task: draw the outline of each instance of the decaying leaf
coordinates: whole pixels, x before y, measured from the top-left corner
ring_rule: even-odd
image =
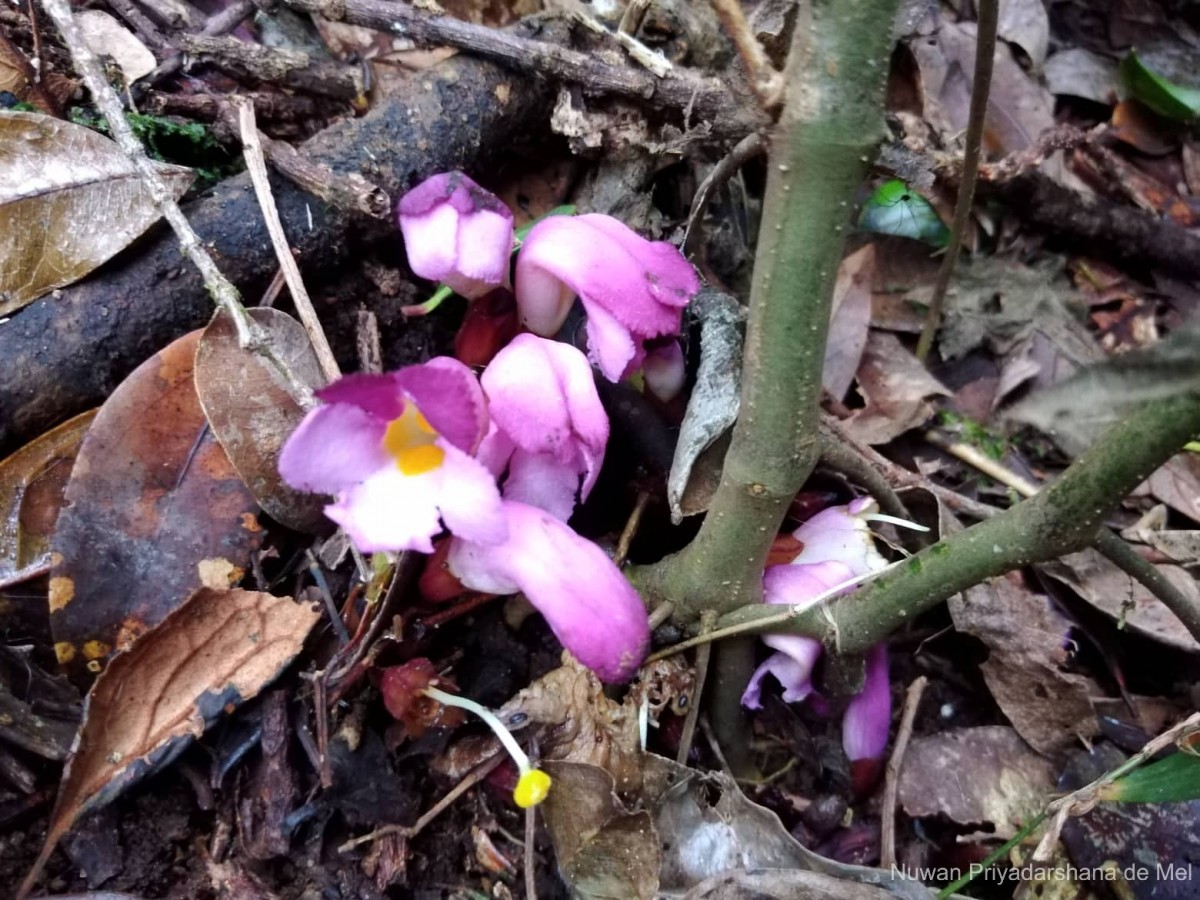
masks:
[[[1046,574],[1068,586],[1091,605],[1121,622],[1132,631],[1189,652],[1200,652],[1200,646],[1176,616],[1146,588],[1093,549],[1088,549],[1039,566]],[[1158,565],[1159,571],[1195,604],[1200,604],[1200,586],[1186,570],[1178,566]]]
[[[160,217],[146,188],[116,143],[84,126],[38,114],[0,110],[0,315],[8,314],[47,292],[80,279],[125,247]],[[186,191],[194,177],[190,170],[161,163],[160,173],[176,198]]]
[[[0,579],[36,563],[45,554],[62,503],[64,486],[74,464],[76,453],[97,411],[93,410],[81,414],[51,430],[0,462]]]
[[[1101,803],[1084,815],[1071,817],[1063,827],[1062,838],[1074,865],[1082,869],[1114,863],[1119,871],[1127,871],[1132,867],[1145,867],[1145,877],[1128,879],[1129,890],[1126,896],[1135,900],[1194,900],[1196,880],[1200,875],[1196,861],[1200,856],[1200,837],[1195,824],[1200,816],[1200,801],[1176,803],[1117,804]],[[1090,754],[1077,753],[1064,774],[1062,790],[1077,789],[1124,762],[1126,756],[1111,744],[1102,743],[1093,747]]]
[[[1056,95],[1066,95],[1079,97],[1103,104],[1112,104],[1116,99],[1120,86],[1120,78],[1117,61],[1082,47],[1063,49],[1047,59],[1044,71],[1045,80],[1050,91]]]
[[[182,606],[139,639],[129,650],[117,656],[97,679],[86,701],[84,722],[73,754],[67,764],[42,853],[21,889],[25,896],[55,845],[81,815],[111,801],[131,784],[170,762],[224,712],[257,695],[295,657],[321,613],[286,597],[240,590],[216,591],[204,588],[191,595]]]
[[[1035,69],[1040,69],[1045,61],[1049,42],[1049,18],[1043,0],[1000,0],[999,4],[997,30],[998,37],[1020,47],[1029,57]]]
[[[1184,452],[1176,455],[1152,474],[1146,483],[1151,493],[1159,500],[1174,510],[1194,521],[1200,522],[1200,456],[1191,452]]]
[[[542,807],[561,871],[575,896],[589,900],[604,898],[631,898],[649,900],[657,894],[662,855],[650,812],[628,809],[617,796],[612,775],[600,767],[581,762],[558,761],[543,763],[555,784]]]
[[[843,422],[843,427],[860,441],[869,444],[885,444],[904,432],[926,422],[935,410],[929,398],[936,396],[948,396],[951,392],[928,372],[925,368],[894,334],[871,330],[857,374],[860,392],[867,404]]]
[[[278,470],[278,457],[283,445],[305,414],[280,377],[260,356],[240,346],[233,323],[225,313],[218,313],[203,332],[195,356],[195,385],[209,424],[232,464],[264,511],[282,524],[307,533],[318,530],[324,521],[321,496],[294,490],[283,482]],[[314,390],[323,384],[319,365],[304,327],[289,315],[270,308],[249,310],[297,377]]]
[[[1021,737],[1035,749],[1046,754],[1055,753],[1095,735],[1098,729],[1091,699],[1102,691],[1090,678],[1063,670],[1069,658],[1065,646],[1071,623],[1054,609],[1048,598],[1029,591],[1016,573],[984,582],[949,600],[948,606],[957,630],[977,636],[991,651],[980,670],[994,699]]]
[[[691,305],[692,314],[701,320],[701,360],[685,417],[681,427],[668,481],[667,492],[673,522],[678,524],[685,514],[681,502],[696,458],[736,421],[740,399],[740,378],[742,355],[742,322],[744,314],[734,297],[705,287]],[[702,506],[694,512],[704,511]]]
[[[1010,838],[1022,824],[1040,811],[1055,786],[1055,773],[1051,763],[1030,749],[1012,729],[1004,726],[985,726],[949,731],[916,740],[909,746],[899,778],[899,802],[906,812],[913,817],[945,816],[963,825],[993,825],[998,838]]]
[[[966,128],[974,69],[976,24],[944,22],[935,37],[917,39],[910,45],[920,73],[920,87],[924,103],[924,118],[946,139],[953,139]],[[984,134],[984,147],[989,152],[1002,155],[1025,149],[1035,144],[1042,131],[1054,125],[1052,98],[1019,65],[1006,45],[997,42]]]
[[[1034,394],[1010,410],[1008,417],[1032,424],[1049,434],[1071,429],[1080,430],[1079,439],[1084,440],[1096,429],[1116,422],[1134,404],[1200,389],[1200,325],[1190,323],[1177,329],[1166,339],[1147,348],[1132,350],[1083,369],[1074,375]]]
[[[154,55],[133,33],[112,16],[100,10],[83,10],[74,15],[83,34],[85,42],[93,52],[103,57],[110,57],[119,67],[128,85],[150,72],[158,65]]]
[[[872,283],[875,265],[875,244],[868,244],[841,261],[839,268],[832,303],[832,313],[822,372],[822,382],[825,389],[833,397],[839,400],[843,398],[852,383],[866,345],[871,317]]]
[[[168,346],[133,372],[110,396],[96,416],[82,446],[65,493],[68,505],[61,511],[51,547],[60,557],[52,573],[49,597],[51,626],[60,662],[78,672],[85,663],[95,670],[114,648],[120,649],[166,616],[204,583],[200,563],[220,558],[243,570],[249,569],[250,553],[261,543],[262,531],[257,519],[258,508],[206,424],[193,384],[193,360],[201,332],[193,332]]]
[[[684,900],[785,900],[876,900],[885,900],[892,895],[884,889],[812,872],[796,869],[754,872],[736,871],[712,877],[698,884],[682,896]]]

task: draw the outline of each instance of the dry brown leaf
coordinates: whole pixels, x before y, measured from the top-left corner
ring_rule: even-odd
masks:
[[[122,71],[127,85],[146,75],[156,67],[157,62],[152,52],[128,29],[112,16],[100,10],[83,10],[75,14],[75,18],[82,32],[86,45],[97,55],[111,58]]]
[[[1099,731],[1090,698],[1102,692],[1090,678],[1063,670],[1069,656],[1063,646],[1071,623],[1052,607],[1047,597],[1034,594],[1021,583],[1020,575],[1012,574],[976,586],[951,599],[948,604],[956,629],[979,638],[991,651],[988,660],[980,667],[989,691],[1020,736],[1039,752],[1051,754],[1073,745],[1080,739],[1094,736]]]
[[[966,128],[974,67],[976,32],[974,23],[944,23],[936,36],[916,40],[910,45],[920,73],[920,87],[924,103],[924,117],[946,141],[952,141]],[[984,132],[984,146],[987,152],[1002,155],[1025,149],[1035,144],[1041,133],[1054,125],[1052,100],[1048,91],[1036,84],[1014,59],[1012,52],[1006,45],[998,43],[995,51],[994,68]]]
[[[105,401],[88,431],[65,491],[67,503],[59,516],[51,547],[58,556],[49,585],[50,622],[59,661],[80,674],[84,665],[95,672],[113,649],[120,649],[172,611],[202,584],[201,562],[221,558],[247,571],[252,550],[259,546],[264,534],[257,518],[258,507],[205,422],[194,387],[193,361],[200,335],[198,331],[177,340],[136,369]]]
[[[1018,46],[1028,55],[1035,69],[1040,69],[1045,61],[1049,42],[1049,18],[1043,0],[1000,0],[997,33],[1000,38]]]
[[[1092,548],[1039,566],[1049,576],[1067,585],[1091,605],[1121,622],[1132,631],[1189,652],[1200,652],[1200,646],[1180,620],[1146,588]],[[1200,604],[1200,587],[1192,576],[1182,567],[1158,564],[1159,571],[1195,604]]]
[[[872,313],[872,298],[871,289],[875,273],[875,244],[868,244],[842,260],[839,267],[833,297],[831,318],[822,373],[822,382],[825,390],[833,397],[841,401],[852,383],[866,346]]]
[[[842,423],[857,440],[873,445],[886,443],[908,430],[922,424],[932,415],[934,408],[928,398],[935,396],[948,396],[951,392],[935,379],[893,333],[871,330],[858,372],[859,390],[867,404]]]
[[[1047,60],[1044,73],[1048,89],[1054,94],[1080,97],[1094,102],[1108,105],[1115,101],[1120,87],[1120,78],[1117,61],[1081,47],[1062,49]]]
[[[963,825],[993,824],[996,838],[1004,839],[1012,836],[1021,825],[1039,812],[1056,784],[1052,763],[1031,750],[1012,729],[1004,726],[984,726],[950,731],[915,740],[909,747],[899,776],[899,801],[906,813],[917,818],[943,815]]]
[[[85,812],[111,801],[129,785],[174,759],[191,740],[200,736],[222,713],[255,696],[290,663],[321,614],[286,597],[241,590],[216,591],[202,587],[179,608],[114,660],[96,681],[86,702],[84,720],[75,750],[67,764],[42,851],[21,892],[25,895],[57,842]]]
[[[1153,473],[1147,482],[1150,491],[1157,499],[1196,522],[1200,522],[1200,461],[1195,453],[1179,453]]]
[[[530,722],[547,726],[541,746],[543,759],[587,764],[608,772],[622,793],[637,790],[641,781],[641,755],[637,704],[619,704],[605,697],[602,685],[592,672],[564,653],[564,665],[534,682],[502,707],[501,714],[506,721],[521,714]]]
[[[77,281],[124,248],[160,217],[147,190],[116,142],[80,125],[29,112],[0,111],[0,315],[8,314],[53,289]],[[176,199],[186,191],[193,179],[193,172],[182,167],[160,164],[160,173]]]
[[[75,417],[51,430],[0,462],[0,580],[35,562],[45,553],[63,499],[63,490],[81,443],[97,411],[91,410]]]
[[[234,326],[226,313],[218,313],[203,332],[195,356],[195,385],[207,420],[230,460],[262,509],[282,524],[301,531],[315,532],[325,521],[321,496],[295,490],[284,483],[278,471],[279,452],[305,414],[275,370],[264,364],[262,357],[240,346]],[[269,308],[249,310],[298,378],[314,390],[323,384],[319,365],[304,327],[285,313]]]

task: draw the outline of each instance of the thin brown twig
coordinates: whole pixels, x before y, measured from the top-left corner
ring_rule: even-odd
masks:
[[[248,171],[274,248],[300,320],[307,333],[324,376],[329,383],[341,377],[341,372],[307,291],[285,234],[271,190],[255,117],[253,104],[243,98],[234,98],[233,102],[238,110],[240,131]]]
[[[469,789],[481,781],[509,757],[498,751],[496,755],[480,764],[468,774],[453,788],[411,826],[387,825],[348,841],[338,847],[338,853],[346,853],[361,845],[390,834],[398,834],[408,838],[414,837]]]
[[[882,807],[882,831],[880,869],[892,870],[896,864],[895,831],[895,816],[897,804],[900,772],[912,732],[917,709],[928,682],[925,676],[919,676],[908,688],[895,744],[885,771],[885,785]]]
[[[726,33],[733,42],[750,76],[751,84],[764,108],[772,108],[778,105],[782,99],[783,76],[773,66],[753,33],[741,4],[738,0],[709,0]]]
[[[580,84],[590,94],[624,96],[647,102],[651,106],[676,110],[687,115],[691,110],[715,134],[744,134],[767,123],[766,114],[729,87],[728,79],[698,76],[685,70],[673,70],[661,78],[639,68],[606,64],[592,54],[571,50],[546,41],[533,40],[508,32],[459,20],[447,15],[425,12],[405,3],[388,0],[281,0],[282,4],[294,10],[396,34],[423,45],[452,46],[524,71],[535,71],[557,79]]]
[[[536,806],[528,806],[525,811],[524,850],[524,876],[526,895],[526,900],[537,900],[536,873],[536,850],[535,846],[536,828]]]
[[[701,706],[701,701],[711,658],[712,645],[706,642],[697,648],[696,654],[693,696],[685,718],[676,759],[678,765],[686,765],[691,749]],[[717,620],[716,611],[707,610],[701,614],[700,623],[701,633],[712,630]]]
[[[247,18],[254,14],[255,8],[253,0],[235,0],[230,5],[209,18],[198,33],[203,36],[218,36],[226,34],[234,30]],[[166,59],[137,83],[136,90],[145,90],[167,77],[181,70],[184,60],[184,54],[176,53]]]
[[[312,405],[312,393],[277,350],[266,334],[248,314],[237,290],[222,273],[181,210],[125,118],[119,99],[105,77],[100,62],[86,44],[67,0],[43,0],[43,7],[58,29],[77,69],[87,85],[97,108],[108,122],[112,135],[144,184],[155,208],[169,222],[184,253],[199,271],[215,305],[229,316],[235,327],[240,346],[259,355],[279,372],[299,403],[304,406]]]
[[[916,357],[923,362],[927,357],[939,326],[944,298],[957,261],[970,220],[979,165],[996,45],[999,0],[977,0],[978,16],[974,75],[965,141],[963,165],[949,241],[936,279],[930,304],[916,350]]]
[[[726,184],[746,162],[766,152],[767,146],[766,138],[760,132],[753,132],[744,138],[724,157],[716,164],[698,188],[694,198],[686,226],[683,244],[683,252],[690,257],[695,251],[695,245],[701,231],[699,227],[717,189]]]
[[[618,567],[622,566],[628,556],[629,550],[640,526],[641,520],[650,498],[649,492],[644,490],[639,492],[637,499],[618,541],[613,560]]]

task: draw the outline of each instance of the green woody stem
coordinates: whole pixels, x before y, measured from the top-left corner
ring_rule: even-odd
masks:
[[[848,224],[850,203],[883,134],[882,109],[897,0],[805,0],[800,5],[786,76],[786,105],[771,140],[770,166],[750,301],[740,413],[719,487],[699,534],[686,549],[633,576],[645,591],[676,603],[676,618],[691,622],[705,609],[723,612],[761,600],[761,576],[768,551],[789,504],[818,459],[818,403],[831,297]]]
[[[1147,403],[1109,431],[1056,480],[1037,495],[977,525],[939,541],[851,595],[781,620],[781,607],[757,605],[743,607],[719,619],[718,628],[745,628],[754,632],[798,633],[818,637],[841,653],[863,652],[911,619],[970,586],[1013,569],[1078,551],[1092,543],[1110,511],[1154,470],[1200,432],[1200,396],[1186,395]]]

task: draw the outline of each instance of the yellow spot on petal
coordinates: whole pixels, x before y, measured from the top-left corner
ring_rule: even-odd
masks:
[[[396,461],[398,467],[404,475],[420,475],[438,468],[444,460],[445,452],[435,443],[439,436],[436,431],[414,405],[409,403],[399,417],[389,422],[382,442],[384,448]]]
[[[545,772],[539,769],[532,769],[523,773],[520,777],[513,793],[513,798],[516,805],[522,808],[528,808],[540,804],[548,795],[551,785],[551,777]]]
[[[403,474],[408,475],[419,475],[433,470],[439,467],[444,459],[445,453],[440,447],[431,444],[405,448],[396,454],[397,464]]]
[[[55,655],[60,665],[64,665],[73,660],[77,652],[75,646],[68,642],[57,642],[54,646]]]

